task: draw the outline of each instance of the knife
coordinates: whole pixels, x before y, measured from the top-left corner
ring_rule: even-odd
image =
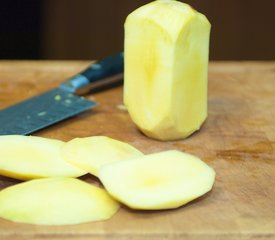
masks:
[[[85,111],[96,106],[96,102],[91,101],[80,96],[87,93],[93,89],[100,89],[112,86],[117,83],[122,81],[123,75],[124,57],[122,52],[91,64],[88,68],[59,85],[58,87],[49,91],[16,104],[0,111],[0,135],[27,135]]]

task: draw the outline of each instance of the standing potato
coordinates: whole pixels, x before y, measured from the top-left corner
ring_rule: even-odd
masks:
[[[207,85],[209,42],[210,30],[211,26],[206,17],[196,11],[188,5],[174,0],[158,0],[139,8],[128,16],[125,25],[125,72],[124,101],[127,108],[132,119],[141,130],[145,134],[150,137],[162,140],[171,140],[185,138],[200,128],[207,116]]]

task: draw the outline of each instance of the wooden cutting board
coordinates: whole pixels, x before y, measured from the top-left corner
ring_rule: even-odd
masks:
[[[147,138],[138,131],[125,110],[122,107],[122,87],[86,96],[101,103],[94,109],[35,134],[39,136],[61,139],[66,141],[76,137],[84,137],[96,135],[106,135],[132,144],[145,153],[149,153],[171,149],[178,149],[198,156],[214,168],[217,173],[216,181],[213,191],[201,198],[175,210],[161,211],[134,211],[124,207],[109,221],[99,222],[68,226],[49,227],[14,223],[0,219],[0,240],[36,239],[49,239],[53,240],[74,239],[78,240],[107,239],[131,240],[144,239],[156,240],[167,239],[190,239],[194,240],[209,239],[220,239],[224,240],[233,239],[275,239],[275,87],[275,62],[216,62],[210,64],[209,89],[209,117],[201,130],[187,139],[180,141],[161,142]],[[83,61],[0,61],[0,109],[54,87],[68,77],[85,68],[90,63]],[[2,177],[0,181],[0,189],[18,182],[17,181]],[[96,180],[88,176],[84,179],[96,184]]]

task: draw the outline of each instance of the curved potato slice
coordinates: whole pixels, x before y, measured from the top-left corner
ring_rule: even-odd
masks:
[[[61,141],[39,137],[29,136],[9,135],[7,136],[0,136],[0,174],[6,176],[22,180],[26,180],[35,178],[52,177],[78,177],[87,173],[87,172],[80,169],[68,163],[61,158],[60,149],[65,143]]]
[[[113,163],[106,165],[100,170],[99,177],[108,192],[116,199],[130,207],[136,209],[167,209],[180,207],[190,201],[201,196],[212,189],[215,177],[215,171],[197,157],[174,150],[152,154],[130,160]]]
[[[143,156],[141,152],[132,146],[128,144],[108,137],[102,136],[93,136],[95,137],[80,138],[76,138],[66,143],[62,149],[62,155],[66,161],[82,169],[87,171],[96,176],[97,176],[100,168],[104,165],[109,163],[128,159]]]
[[[106,191],[77,179],[71,178],[48,178],[44,179],[37,179],[15,185],[5,189],[0,192],[0,216],[5,219],[17,222],[44,225],[56,225],[77,224],[92,221],[106,220],[114,215],[119,208],[119,204],[108,195]]]

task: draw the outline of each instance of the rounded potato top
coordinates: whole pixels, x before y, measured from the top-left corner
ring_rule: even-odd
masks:
[[[172,40],[176,40],[183,26],[189,22],[192,19],[196,17],[201,18],[206,24],[210,25],[210,24],[206,17],[202,14],[198,12],[193,8],[189,5],[175,0],[157,0],[143,6],[137,9],[130,14],[128,16],[126,20],[125,25],[132,21],[142,18],[155,23],[160,27],[167,31]]]

